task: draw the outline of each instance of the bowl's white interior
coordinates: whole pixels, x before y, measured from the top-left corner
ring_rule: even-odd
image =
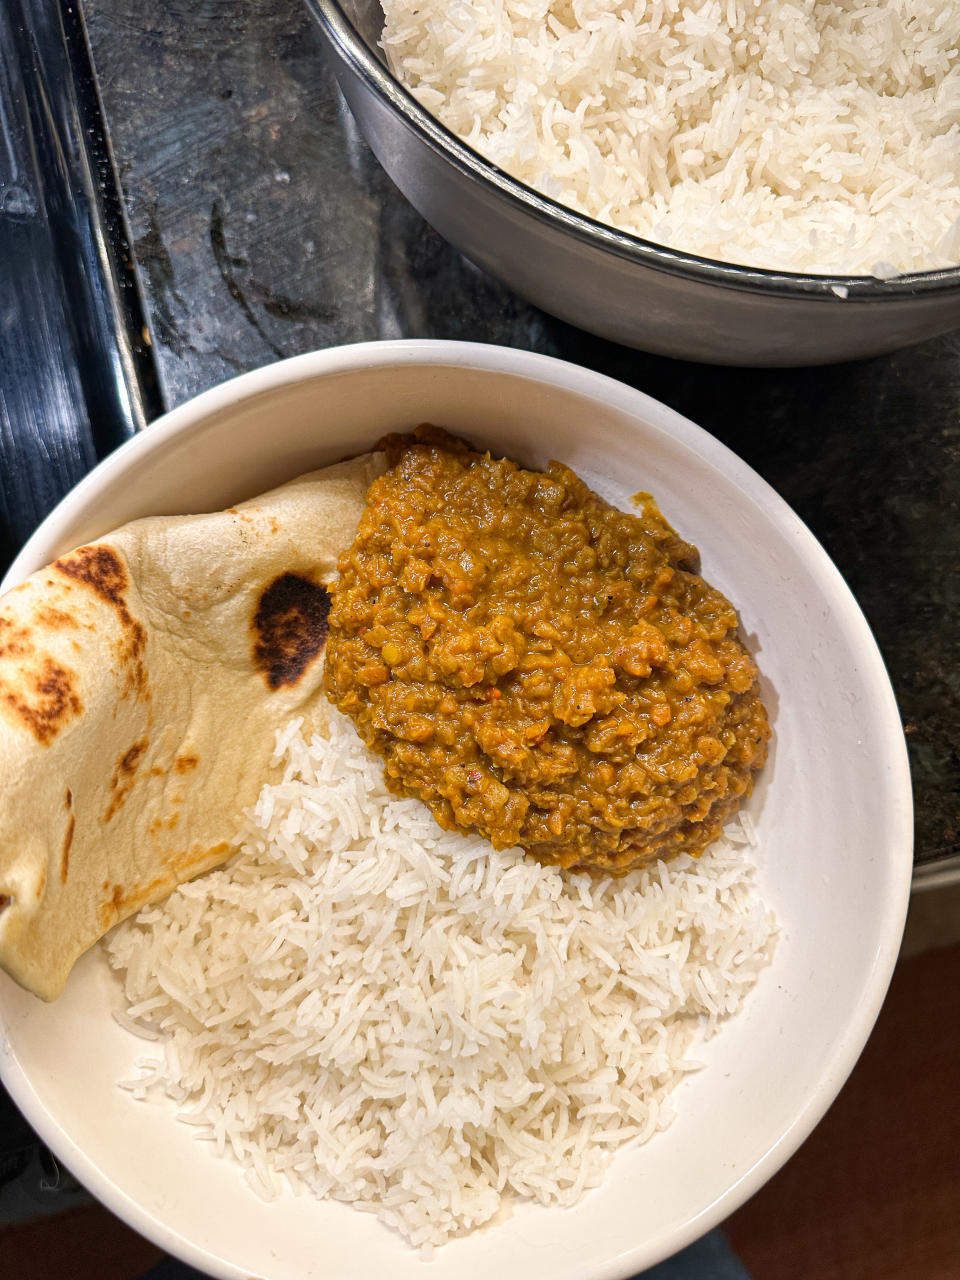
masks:
[[[678,1121],[648,1145],[619,1155],[605,1185],[571,1211],[519,1207],[502,1224],[447,1246],[430,1266],[432,1280],[522,1276],[526,1280],[581,1280],[628,1276],[679,1248],[733,1210],[789,1156],[831,1102],[867,1038],[887,985],[901,935],[911,871],[911,807],[905,752],[893,696],[872,637],[847,588],[814,539],[765,483],[712,438],[661,405],[602,377],[531,354],[465,344],[373,344],[305,356],[235,380],[176,410],[106,461],[46,521],[11,569],[7,586],[63,551],[139,515],[216,509],[318,465],[367,448],[384,432],[430,420],[531,464],[559,457],[621,506],[638,490],[651,490],[678,531],[701,548],[704,574],[734,600],[761,667],[775,728],[774,754],[750,805],[763,841],[758,856],[762,888],[783,926],[776,957],[740,1016],[708,1047],[709,1067],[681,1085]],[[109,1016],[117,991],[98,950],[81,961],[60,1001],[45,1007],[0,974],[0,1069],[8,1088],[41,1135],[90,1189],[160,1245],[217,1276],[302,1280],[312,1277],[425,1277],[424,1262],[376,1221],[342,1206],[294,1198],[267,1206],[247,1191],[237,1171],[175,1122],[172,1107],[138,1104],[114,1085],[151,1046],[131,1039]]]

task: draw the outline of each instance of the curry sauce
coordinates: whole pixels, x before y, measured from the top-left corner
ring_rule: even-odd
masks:
[[[499,849],[518,844],[541,862],[604,872],[623,873],[647,858],[701,852],[733,815],[765,759],[770,732],[753,661],[738,637],[736,611],[699,573],[698,552],[674,533],[651,499],[634,515],[612,508],[559,462],[539,473],[484,454],[432,427],[387,439],[391,468],[371,485],[356,540],[341,558],[330,612],[325,677],[328,695],[383,760],[390,789],[422,799],[442,827],[480,833]]]

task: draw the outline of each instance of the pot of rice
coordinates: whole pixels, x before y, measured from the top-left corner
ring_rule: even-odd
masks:
[[[0,1072],[6,1087],[45,1142],[95,1196],[162,1248],[215,1277],[423,1277],[523,1276],[525,1280],[623,1280],[693,1241],[749,1197],[798,1147],[835,1097],[869,1035],[896,959],[912,874],[910,786],[900,720],[881,658],[857,605],[820,546],[769,487],[715,439],[645,395],[581,368],[520,351],[455,342],[371,343],[301,356],[240,377],[179,407],[101,464],[45,521],[12,567],[0,593],[0,688],[21,670],[20,710],[37,704],[29,656],[36,644],[80,683],[58,704],[65,729],[31,718],[18,740],[11,697],[0,725],[0,923],[0,991]],[[321,634],[339,624],[309,566],[346,578],[364,494],[391,480],[376,442],[426,422],[533,471],[515,476],[552,511],[575,472],[617,520],[657,497],[647,516],[686,564],[695,544],[706,580],[737,606],[739,669],[748,654],[773,736],[752,790],[705,849],[644,859],[621,875],[595,874],[439,824],[435,807],[385,781],[384,761],[323,695],[296,611],[293,577]],[[129,872],[191,830],[209,843],[229,818],[238,837],[136,898]],[[87,889],[102,909],[83,955],[50,972]],[[56,929],[40,952],[11,926],[47,901]],[[114,661],[86,662],[83,635],[100,633]],[[46,792],[42,819],[16,821],[17,805]],[[358,670],[371,690],[387,688],[366,659]],[[50,875],[35,856],[50,824]],[[470,452],[478,477],[495,465]],[[247,597],[259,601],[249,636]]]
[[[423,216],[467,257],[544,310],[603,337],[655,353],[714,363],[765,366],[828,363],[891,351],[960,326],[960,5],[892,0],[865,7],[804,3],[606,3],[445,3],[433,0],[308,0],[334,73],[364,135],[391,178]]]

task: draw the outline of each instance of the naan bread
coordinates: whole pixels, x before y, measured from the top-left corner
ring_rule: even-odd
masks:
[[[271,777],[276,729],[300,715],[307,733],[325,729],[329,707],[320,685],[329,600],[326,587],[335,577],[338,554],[354,540],[369,482],[386,468],[382,454],[372,454],[313,473],[223,513],[139,520],[61,558],[0,598],[0,965],[19,983],[45,1000],[57,998],[76,959],[114,924],[171,891],[177,884],[225,861],[235,851],[243,813]]]

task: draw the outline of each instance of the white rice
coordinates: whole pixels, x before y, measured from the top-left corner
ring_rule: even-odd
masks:
[[[957,264],[960,251],[960,0],[513,0],[382,0],[386,20],[382,43],[391,68],[423,104],[456,134],[510,174],[582,213],[655,242],[713,258],[756,266],[806,272],[890,275]]]
[[[386,792],[380,762],[365,749],[349,722],[335,714],[330,739],[306,742],[295,727],[279,736],[286,769],[281,782],[262,789],[250,838],[230,866],[193,881],[113,932],[104,944],[113,966],[124,971],[125,1025],[148,1036],[159,1034],[162,1057],[142,1060],[138,1079],[126,1083],[136,1096],[174,1098],[184,1122],[243,1163],[250,1186],[266,1199],[294,1190],[342,1200],[378,1215],[415,1245],[428,1248],[492,1219],[507,1197],[568,1206],[599,1182],[617,1147],[649,1138],[672,1120],[669,1092],[695,1064],[689,1050],[738,1009],[773,950],[774,921],[754,889],[743,830],[696,861],[685,857],[615,880],[566,875],[484,842],[442,832],[422,804]]]

